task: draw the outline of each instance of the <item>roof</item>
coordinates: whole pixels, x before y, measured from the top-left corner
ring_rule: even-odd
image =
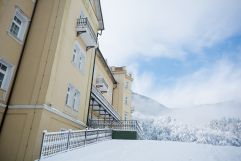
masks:
[[[95,12],[95,14],[99,23],[99,28],[100,26],[99,30],[104,30],[104,24],[102,11],[101,4],[100,0],[92,0],[90,1],[93,8]]]

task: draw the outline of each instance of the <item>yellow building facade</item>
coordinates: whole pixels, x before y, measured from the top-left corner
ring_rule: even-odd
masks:
[[[96,121],[94,120],[111,121],[117,121],[121,120],[121,116],[120,115],[117,111],[118,111],[118,107],[117,106],[113,106],[114,91],[117,87],[118,83],[115,79],[109,67],[100,50],[98,49],[96,53],[96,56],[94,66],[94,71],[93,76],[91,93],[90,104],[88,115],[89,120],[89,125],[91,128],[91,122]]]
[[[111,67],[111,71],[112,71],[114,77],[118,83],[117,87],[114,91],[113,105],[116,107],[118,107],[118,112],[121,116],[121,119],[124,120],[130,120],[133,118],[131,117],[132,111],[132,103],[131,105],[132,99],[132,90],[131,90],[133,79],[132,74],[128,73],[126,67]]]
[[[0,42],[1,54],[0,52],[1,80],[1,114],[0,158],[0,159],[9,161],[18,160],[33,160],[38,158],[40,149],[42,134],[43,130],[56,131],[67,129],[82,129],[86,127],[90,93],[95,51],[98,46],[97,34],[104,29],[101,10],[99,1],[79,0],[40,0],[36,1],[28,0],[0,0],[0,22],[1,26],[0,33],[1,38]],[[13,88],[9,103],[7,106],[9,95],[13,86]]]
[[[71,129],[83,129],[89,126],[91,120],[110,120],[117,121],[123,119],[131,119],[131,91],[130,91],[132,79],[130,75],[124,74],[112,68],[110,69],[98,47],[98,37],[104,29],[100,0],[0,0],[0,113],[0,121],[1,125],[0,130],[0,160],[7,161],[32,161],[38,159],[41,145],[43,130],[56,131]],[[128,88],[124,88],[126,82],[130,82]],[[124,97],[129,97],[126,104]]]

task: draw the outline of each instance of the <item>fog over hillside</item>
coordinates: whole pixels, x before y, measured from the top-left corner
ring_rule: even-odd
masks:
[[[136,93],[133,93],[132,102],[133,102],[132,104],[134,107],[135,111],[149,117],[155,117],[159,116],[164,112],[168,111],[170,109],[165,106],[150,98]]]
[[[223,117],[230,118],[241,118],[241,102],[233,101],[224,102],[213,104],[203,105],[197,106],[190,108],[183,108],[179,109],[169,108],[162,104],[161,104],[154,100],[145,96],[135,93],[133,93],[133,97],[132,104],[135,110],[133,114],[134,117],[138,117],[139,119],[145,117],[155,118],[160,117],[165,117],[170,116],[180,122],[188,124],[203,125],[204,125],[210,122],[211,120],[225,118]]]
[[[241,103],[236,101],[232,101],[206,105],[202,105],[191,108],[187,108],[177,109],[169,108],[145,96],[134,93],[133,96],[133,107],[134,105],[133,119],[139,120],[143,129],[144,134],[144,138],[152,140],[164,140],[171,141],[192,142],[209,144],[218,145],[224,145],[241,146]]]

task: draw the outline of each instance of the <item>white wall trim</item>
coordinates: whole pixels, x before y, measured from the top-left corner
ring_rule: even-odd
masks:
[[[7,106],[4,104],[0,103],[0,108],[5,108]]]
[[[13,105],[9,106],[9,108],[14,109],[43,109],[55,114],[59,116],[75,123],[81,126],[87,127],[87,125],[81,121],[74,118],[66,114],[61,111],[60,111],[54,107],[46,104],[42,104],[44,105]]]

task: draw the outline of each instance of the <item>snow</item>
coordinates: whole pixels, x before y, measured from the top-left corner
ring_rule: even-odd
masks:
[[[167,161],[241,161],[241,147],[221,146],[217,146],[201,144],[190,143],[172,142],[159,141],[141,140],[111,140],[109,141],[105,141],[95,144],[90,145],[86,147],[59,154],[54,156],[43,159],[40,161],[115,161],[162,161],[160,160]]]
[[[141,121],[141,126],[144,130],[144,138],[147,139],[153,140],[174,141],[191,142],[210,144],[217,145],[224,145],[241,146],[241,101],[229,101],[212,104],[202,105],[196,106],[191,108],[187,108],[177,109],[169,108],[147,97],[134,93],[133,96],[133,106],[135,107],[135,111],[132,115],[133,119]]]

